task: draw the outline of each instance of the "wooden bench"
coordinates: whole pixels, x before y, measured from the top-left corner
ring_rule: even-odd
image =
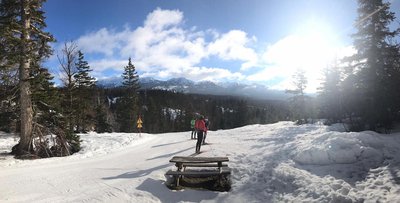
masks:
[[[167,175],[178,176],[197,177],[206,177],[216,175],[227,175],[231,174],[231,171],[229,167],[224,167],[219,171],[215,170],[199,171],[189,170],[191,171],[176,171],[170,170],[165,174]]]
[[[214,163],[183,163],[182,166],[184,169],[184,171],[186,167],[206,167],[204,168],[211,167],[219,167],[218,164]],[[227,167],[228,165],[224,163],[223,164],[222,162],[221,167]]]
[[[231,175],[231,170],[225,162],[229,161],[228,157],[191,157],[175,156],[169,161],[176,164],[177,170],[169,170],[165,175],[170,175],[174,177],[176,181],[176,186],[179,187],[179,180],[184,177],[202,177],[219,176],[220,180],[224,176]],[[186,170],[187,167],[199,167],[206,168],[209,170]]]
[[[174,156],[169,162],[175,163],[176,166],[178,171],[181,171],[184,166],[188,167],[189,165],[193,165],[193,167],[216,167],[220,168],[223,167],[223,162],[227,162],[229,161],[228,157],[194,157],[188,156],[190,157],[178,156]]]

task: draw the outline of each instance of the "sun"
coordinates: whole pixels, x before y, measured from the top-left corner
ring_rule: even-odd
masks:
[[[333,62],[337,58],[339,49],[340,50],[342,46],[334,32],[327,28],[327,26],[321,23],[313,23],[311,24],[305,24],[301,29],[279,41],[269,48],[265,56],[265,58],[268,64],[273,64],[279,71],[281,76],[287,78],[286,81],[283,81],[285,88],[289,89],[293,87],[291,82],[293,74],[299,69],[304,71],[308,81],[306,92],[316,92],[317,88],[320,86],[323,72],[323,70]]]
[[[342,35],[337,30],[331,29],[328,23],[315,20],[308,23],[300,24],[297,29],[294,29],[284,37],[272,44],[268,45],[266,50],[261,57],[261,62],[265,68],[256,74],[250,76],[248,80],[257,81],[272,81],[268,88],[283,90],[295,88],[293,84],[293,76],[299,68],[303,70],[308,81],[307,85],[306,92],[311,93],[316,93],[322,82],[324,69],[332,65],[337,60],[354,52],[348,50],[353,50],[351,45],[346,45]]]

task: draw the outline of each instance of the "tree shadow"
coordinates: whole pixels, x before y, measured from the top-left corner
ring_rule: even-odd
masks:
[[[170,145],[182,143],[191,141],[189,140],[185,140],[183,141],[175,142],[163,144],[157,145],[152,146],[152,148],[161,147]]]
[[[170,166],[170,164],[165,164],[163,165],[157,166],[152,168],[143,170],[128,172],[115,176],[109,177],[105,177],[101,179],[105,180],[120,179],[131,179],[141,177],[148,175],[154,171],[158,170],[163,169]]]
[[[179,154],[186,151],[193,149],[195,146],[191,147],[175,152],[167,154],[162,155],[148,159],[146,159],[147,161],[156,159],[165,158],[172,157],[174,155]]]
[[[199,202],[205,200],[210,200],[214,199],[218,196],[218,192],[211,191],[205,190],[171,190],[165,186],[165,181],[148,178],[139,185],[136,189],[148,192],[159,199],[162,202]]]

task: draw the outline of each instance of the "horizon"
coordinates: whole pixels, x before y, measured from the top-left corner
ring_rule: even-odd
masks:
[[[351,35],[355,32],[353,27],[356,17],[357,4],[353,1],[342,0],[333,2],[329,1],[268,1],[254,0],[250,2],[242,0],[233,2],[225,0],[216,2],[210,1],[191,1],[175,0],[166,2],[162,1],[131,1],[121,0],[110,2],[104,0],[79,2],[60,0],[58,1],[47,1],[44,6],[48,31],[53,34],[58,42],[52,44],[54,53],[45,64],[59,81],[57,54],[64,43],[72,40],[77,43],[78,49],[83,51],[85,58],[93,70],[92,75],[98,79],[110,78],[120,76],[130,57],[140,77],[151,77],[158,80],[165,80],[182,77],[196,82],[203,81],[253,83],[265,85],[270,89],[283,90],[291,88],[293,75],[297,69],[303,69],[308,79],[307,92],[314,93],[319,86],[323,71],[333,60],[353,53]],[[391,1],[391,11],[399,11],[400,1]],[[400,13],[396,13],[397,19]]]

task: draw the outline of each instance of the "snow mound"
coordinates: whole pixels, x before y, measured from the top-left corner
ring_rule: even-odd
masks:
[[[390,146],[386,146],[385,135],[378,134],[373,132],[353,133],[326,132],[321,134],[312,136],[302,136],[301,139],[303,139],[293,152],[294,156],[293,158],[297,163],[304,164],[326,165],[333,164],[352,164],[362,162],[372,167],[376,166],[384,161],[386,155],[390,155],[384,153],[386,149],[390,149]]]
[[[276,187],[274,191],[283,191],[288,195],[282,196],[277,195],[275,201],[278,202],[286,201],[293,202],[353,202],[358,199],[354,196],[354,190],[350,184],[340,179],[336,179],[332,177],[321,177],[300,169],[293,167],[292,164],[285,163],[281,163],[273,170],[272,184]]]
[[[75,155],[81,157],[81,158],[101,155],[108,154],[117,150],[120,150],[127,146],[134,144],[138,144],[139,139],[142,142],[153,137],[153,136],[148,134],[144,134],[140,136],[136,133],[105,133],[99,134],[94,132],[90,132],[86,134],[79,134],[82,140],[81,145],[81,150]]]

